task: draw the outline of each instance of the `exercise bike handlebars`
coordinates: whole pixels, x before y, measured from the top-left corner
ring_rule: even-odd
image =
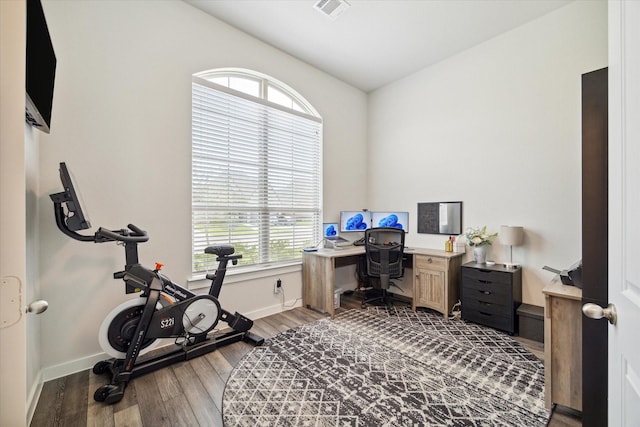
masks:
[[[113,231],[101,227],[95,232],[93,236],[81,234],[71,229],[65,220],[65,213],[61,203],[54,203],[54,207],[56,223],[59,229],[66,235],[76,240],[100,243],[111,241],[118,241],[126,243],[136,243],[145,242],[149,240],[147,232],[132,224],[128,224],[128,229],[122,229]]]
[[[105,241],[120,241],[126,243],[132,243],[145,242],[149,240],[147,232],[143,230],[132,224],[128,224],[128,228],[134,233],[130,234],[127,230],[122,230],[112,231],[101,227],[97,230],[95,234],[96,238],[100,237],[107,240]]]

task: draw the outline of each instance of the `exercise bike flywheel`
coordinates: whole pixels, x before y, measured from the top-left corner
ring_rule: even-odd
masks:
[[[114,308],[105,318],[99,330],[99,343],[104,352],[110,356],[119,359],[125,358],[131,342],[145,306],[146,298],[136,298],[128,300]],[[157,343],[157,339],[151,338],[144,341],[141,347],[140,354],[144,354],[153,348]],[[155,307],[158,309],[163,308],[160,300]]]
[[[182,318],[184,330],[186,333],[192,336],[205,335],[209,332],[214,329],[218,322],[221,312],[221,308],[218,300],[213,296],[202,294],[190,299],[186,304]]]
[[[152,321],[153,325],[147,330],[148,335],[142,343],[139,353],[141,355],[154,348],[160,339],[183,336],[193,343],[193,339],[201,339],[214,329],[220,318],[222,310],[218,300],[214,297],[206,294],[198,295],[181,302],[177,302],[162,294],[158,301]],[[123,303],[110,312],[104,320],[99,331],[99,342],[104,352],[117,359],[124,359],[130,346],[142,317],[146,302],[146,298],[136,298]]]

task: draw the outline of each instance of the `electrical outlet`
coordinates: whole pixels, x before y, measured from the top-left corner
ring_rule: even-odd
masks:
[[[282,285],[281,279],[277,279],[277,280],[274,284],[274,294],[279,294],[281,289]]]

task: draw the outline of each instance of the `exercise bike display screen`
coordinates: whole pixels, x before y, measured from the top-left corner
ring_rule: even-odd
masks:
[[[84,213],[81,199],[75,188],[74,181],[64,162],[60,162],[60,178],[65,191],[50,195],[51,199],[57,203],[66,204],[65,222],[68,229],[72,231],[77,231],[91,228],[89,218]]]

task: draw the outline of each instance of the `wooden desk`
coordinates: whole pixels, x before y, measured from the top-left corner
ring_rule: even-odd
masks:
[[[404,257],[410,257],[414,272],[412,276],[414,309],[418,306],[426,306],[441,312],[447,318],[449,312],[459,297],[459,272],[463,253],[446,252],[442,250],[419,248],[410,248],[404,252]],[[339,249],[319,249],[315,252],[304,252],[302,264],[303,296],[303,305],[327,313],[333,317],[335,312],[334,307],[334,294],[335,268],[356,263],[359,257],[365,256],[365,246],[351,246]],[[438,280],[425,280],[425,273],[436,269]],[[437,301],[423,302],[428,294],[433,298],[435,294],[441,299]],[[433,289],[426,288],[433,285]]]
[[[554,402],[582,412],[582,315],[581,306],[582,290],[573,286],[563,285],[559,282],[554,282],[542,289],[545,296],[544,339],[545,355],[544,359],[545,371],[545,404],[548,409]]]

